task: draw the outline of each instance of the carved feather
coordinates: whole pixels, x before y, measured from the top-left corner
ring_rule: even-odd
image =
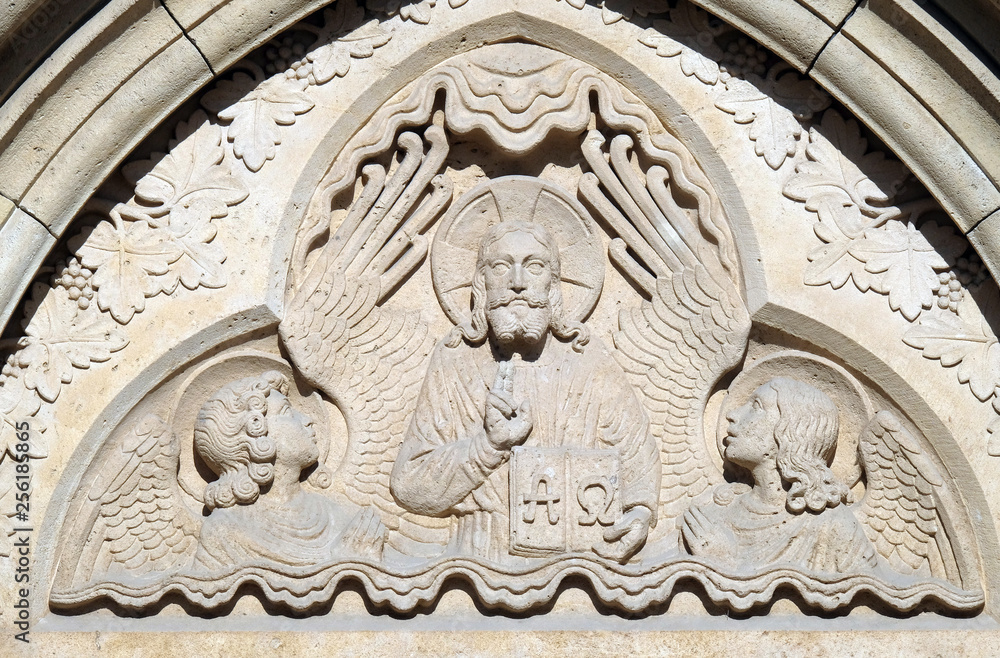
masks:
[[[593,171],[582,177],[580,191],[618,236],[609,247],[610,258],[649,296],[637,307],[619,312],[619,330],[614,335],[616,357],[634,386],[641,392],[653,432],[661,447],[662,474],[659,517],[666,520],[684,513],[691,499],[723,480],[720,471],[710,459],[704,433],[704,412],[710,392],[721,377],[740,362],[745,352],[750,326],[749,313],[735,283],[686,211],[677,204],[667,184],[671,173],[660,165],[651,166],[643,182],[627,156],[634,143],[625,134],[613,138],[607,157],[602,148],[605,139],[598,131],[591,131],[583,142],[583,152]]]
[[[938,508],[939,492],[946,485],[938,470],[923,452],[916,440],[893,413],[884,410],[878,412],[862,432],[859,442],[859,450],[867,476],[867,491],[856,511],[871,541],[893,569],[905,574],[929,575],[949,581],[959,572],[952,552],[939,549],[945,533]]]
[[[366,167],[367,185],[338,232],[325,247],[288,306],[278,331],[292,360],[305,379],[332,399],[345,415],[349,434],[347,451],[338,473],[346,494],[355,504],[379,508],[384,523],[394,531],[404,526],[419,541],[438,543],[447,541],[449,522],[410,515],[396,504],[389,491],[389,476],[413,412],[433,341],[418,313],[383,305],[392,290],[424,261],[428,245],[422,234],[451,198],[451,183],[446,177],[434,175],[442,165],[448,145],[441,127],[434,124],[424,134],[432,146],[426,155],[422,150],[423,141],[413,133],[403,133],[398,140],[407,155],[389,179],[379,164]]]
[[[101,506],[89,542],[100,541],[104,543],[99,552],[112,570],[113,565],[119,565],[134,576],[186,566],[196,550],[201,521],[183,503],[177,479],[180,445],[170,426],[157,416],[147,415],[137,423],[123,439],[119,449],[113,451],[92,485],[87,497]]]
[[[614,336],[618,359],[633,384],[642,392],[653,432],[660,444],[663,471],[660,500],[660,516],[665,519],[680,515],[687,507],[690,500],[721,480],[721,474],[709,457],[704,432],[704,410],[711,390],[720,377],[739,363],[743,356],[750,324],[748,313],[735,291],[715,282],[704,267],[697,264],[678,272],[668,273],[657,278],[655,295],[637,308],[620,311],[619,330]]]

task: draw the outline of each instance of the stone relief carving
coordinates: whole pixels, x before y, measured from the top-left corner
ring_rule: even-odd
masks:
[[[866,475],[865,495],[855,503],[850,489],[856,482],[842,482],[830,468],[838,447],[840,410],[830,397],[814,386],[786,377],[775,377],[760,385],[743,405],[725,413],[728,426],[723,440],[725,461],[749,472],[752,484],[726,484],[713,489],[711,496],[692,505],[681,521],[685,546],[693,555],[704,556],[737,572],[752,572],[776,565],[793,565],[810,573],[875,574],[902,581],[915,575],[948,580],[958,573],[955,556],[943,532],[939,501],[952,494],[914,437],[890,410],[878,411],[859,434],[857,479]]]
[[[225,254],[214,239],[218,230],[212,220],[227,217],[228,208],[246,199],[248,191],[240,179],[232,177],[221,146],[221,129],[208,123],[204,112],[197,112],[187,121],[178,124],[169,154],[154,154],[154,160],[133,162],[122,168],[126,178],[135,184],[135,196],[127,202],[114,205],[95,199],[87,213],[108,217],[69,241],[72,258],[58,263],[48,283],[36,283],[25,307],[24,335],[6,361],[0,381],[0,412],[3,416],[2,442],[4,453],[16,458],[13,449],[17,421],[35,417],[31,458],[45,457],[44,436],[50,433],[47,406],[57,400],[62,386],[72,383],[75,370],[106,362],[129,343],[123,326],[145,308],[147,298],[173,294],[180,285],[191,291],[199,287],[218,288],[226,285]]]
[[[820,88],[746,38],[733,36],[726,26],[701,9],[683,1],[669,12],[669,20],[656,20],[639,41],[663,57],[678,57],[683,73],[717,89],[715,106],[747,125],[754,150],[775,171],[791,161],[796,171],[788,177],[783,193],[816,214],[815,234],[825,243],[810,254],[803,278],[804,284],[840,288],[851,279],[861,292],[874,291],[887,296],[891,309],[917,325],[906,334],[904,342],[948,367],[966,363],[955,371],[981,402],[991,401],[1000,415],[1000,399],[997,395],[997,339],[984,320],[966,319],[959,307],[968,286],[983,286],[982,265],[946,219],[940,224],[932,216],[944,217],[939,205],[928,197],[913,199],[902,205],[891,205],[907,174],[902,164],[877,151],[869,152],[856,122],[844,119],[836,110],[826,110],[831,100]],[[1000,417],[989,426],[988,454],[1000,456]],[[819,125],[811,125],[814,117],[822,113]],[[988,295],[996,295],[991,286],[985,285]],[[935,308],[952,312],[938,314]]]
[[[235,64],[232,79],[224,79],[202,97],[201,103],[224,123],[227,140],[233,144],[233,153],[252,172],[259,171],[267,161],[274,158],[277,146],[281,144],[281,126],[294,125],[297,116],[310,111],[315,105],[304,91],[311,85],[324,84],[336,77],[345,77],[350,70],[352,59],[371,57],[377,49],[391,40],[391,30],[384,28],[378,20],[364,21],[366,11],[352,0],[342,0],[322,12],[322,28],[308,22],[299,23],[279,39],[274,40],[263,50],[267,61],[263,66],[248,58]],[[422,4],[399,7],[401,18],[426,23],[426,10]]]
[[[1000,414],[1000,401],[997,397],[997,337],[983,318],[972,318],[962,304],[969,288],[986,297],[996,297],[996,288],[986,282],[979,259],[967,257],[968,244],[949,223],[937,224],[942,211],[932,199],[920,198],[903,204],[889,205],[907,173],[900,163],[886,159],[881,152],[869,152],[856,123],[829,109],[823,115],[821,127],[810,128],[805,156],[786,183],[783,192],[816,214],[815,233],[824,242],[811,253],[803,276],[805,285],[828,285],[839,289],[851,280],[861,292],[874,291],[887,296],[890,308],[916,324],[902,336],[905,343],[947,367],[955,366],[958,377],[982,403],[993,400],[994,409]],[[988,454],[1000,455],[997,433],[999,418],[989,426]]]
[[[176,574],[198,581],[232,570],[233,565],[254,566],[258,572],[291,572],[328,561],[335,555],[380,558],[386,532],[376,513],[316,493],[315,488],[330,487],[330,472],[324,465],[316,468],[322,454],[313,419],[293,404],[288,374],[269,370],[226,384],[203,401],[193,421],[193,446],[198,459],[218,477],[198,491],[183,493],[193,488],[179,481],[182,457],[189,459],[173,426],[155,414],[146,414],[120,437],[81,499],[82,515],[72,537],[80,558],[73,572],[68,565],[58,576],[74,584],[113,579],[119,587],[145,583],[153,577]],[[189,505],[191,497],[209,512],[205,517]],[[299,480],[304,470],[312,469],[307,490]],[[195,397],[203,389],[196,380],[189,388]],[[182,402],[172,417],[185,416]],[[252,354],[258,364],[268,360]]]
[[[776,588],[788,586],[808,605],[832,610],[867,592],[892,609],[908,610],[929,599],[953,610],[976,611],[984,602],[977,566],[949,512],[959,503],[904,410],[873,400],[853,376],[810,355],[762,361],[733,380],[722,415],[731,418],[717,438],[705,430],[709,400],[721,380],[744,362],[751,325],[735,241],[719,196],[695,159],[641,102],[606,73],[541,46],[514,43],[485,47],[436,66],[379,109],[330,166],[299,228],[279,336],[296,374],[276,356],[252,378],[216,377],[118,428],[76,493],[50,604],[63,609],[106,598],[132,609],[153,605],[171,591],[206,609],[224,605],[246,582],[258,586],[266,599],[301,611],[331,598],[343,578],[358,581],[374,604],[410,611],[435,599],[447,578],[462,577],[484,605],[522,612],[551,600],[566,577],[582,576],[603,603],[634,612],[668,600],[679,580],[698,581],[710,600],[741,612],[772,600]],[[572,166],[526,175],[487,175],[475,186],[453,164],[460,138],[509,158],[568,150]],[[315,397],[292,394],[295,375],[322,392],[342,416],[347,435],[343,455],[332,454]],[[410,305],[428,278],[435,308]],[[137,267],[154,282],[173,261],[160,255],[155,267]],[[937,274],[936,261],[913,245],[910,258]],[[828,373],[828,386],[795,378],[807,369]],[[275,142],[268,130],[256,161],[262,166]],[[155,231],[162,216],[147,209],[138,221]],[[719,441],[727,470],[719,471],[709,451]],[[605,302],[614,305],[604,326],[591,318]],[[892,263],[862,269],[871,276],[891,271]],[[137,193],[143,208],[164,197]]]

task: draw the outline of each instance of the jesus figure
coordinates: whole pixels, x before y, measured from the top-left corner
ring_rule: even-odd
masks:
[[[601,557],[624,562],[641,549],[656,518],[661,468],[659,452],[640,401],[603,343],[582,324],[563,316],[558,245],[550,232],[537,223],[505,220],[493,226],[482,239],[472,284],[472,317],[443,340],[432,355],[414,415],[391,475],[391,493],[409,511],[430,516],[457,516],[458,523],[452,549],[459,554],[500,562],[511,560],[511,530],[510,459],[514,447],[608,452],[617,460],[618,472],[605,474],[614,479],[621,505],[621,516],[603,530],[603,539],[590,548]],[[559,518],[541,511],[527,520],[556,523]]]

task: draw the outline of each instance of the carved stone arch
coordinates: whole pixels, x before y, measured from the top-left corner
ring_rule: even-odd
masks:
[[[419,582],[407,581],[407,576],[366,566],[345,568],[342,563],[324,566],[317,574],[281,574],[277,581],[269,582],[271,567],[256,565],[253,572],[229,574],[216,585],[204,586],[204,579],[183,571],[172,573],[169,588],[196,605],[211,607],[232,596],[245,581],[261,584],[266,599],[299,610],[330,600],[341,578],[358,578],[372,602],[408,611],[437,597],[440,581],[456,574],[474,581],[471,587],[484,603],[522,612],[546,602],[557,593],[562,578],[568,573],[590,579],[597,596],[604,603],[634,611],[669,601],[674,584],[685,577],[700,582],[709,600],[741,611],[766,602],[773,591],[763,591],[788,584],[792,589],[801,589],[805,605],[829,609],[851,603],[853,597],[863,591],[880,598],[890,609],[908,610],[914,606],[925,612],[934,605],[920,602],[938,599],[943,605],[966,611],[961,614],[995,614],[997,584],[995,578],[998,556],[993,516],[989,506],[995,502],[991,491],[984,494],[981,484],[989,481],[992,466],[983,449],[983,438],[990,413],[976,407],[964,385],[967,384],[980,402],[989,402],[990,395],[982,396],[982,372],[970,373],[975,356],[967,356],[955,382],[955,371],[938,368],[936,363],[918,358],[912,348],[922,349],[926,357],[941,360],[944,365],[955,365],[953,353],[940,354],[944,350],[935,341],[943,340],[938,327],[935,334],[911,332],[905,346],[897,339],[892,345],[881,345],[870,333],[881,322],[902,334],[914,319],[906,313],[928,318],[931,311],[921,299],[896,304],[888,284],[878,291],[889,296],[892,312],[887,308],[884,297],[863,294],[864,286],[858,281],[858,289],[848,285],[846,289],[833,290],[841,285],[803,286],[802,280],[806,259],[778,263],[780,250],[767,242],[775,242],[774,227],[783,220],[799,220],[798,226],[789,221],[788,242],[798,246],[806,245],[809,239],[817,243],[811,246],[819,248],[832,241],[812,232],[815,211],[809,199],[786,190],[788,179],[767,171],[754,156],[734,155],[739,150],[754,151],[742,132],[745,121],[737,117],[737,128],[731,115],[736,113],[722,107],[726,103],[707,96],[703,106],[695,107],[691,99],[704,91],[689,72],[678,67],[671,55],[660,55],[658,45],[646,42],[666,35],[668,41],[674,41],[669,30],[650,36],[648,30],[658,30],[649,26],[647,32],[625,21],[608,19],[602,8],[589,4],[582,9],[566,3],[556,5],[566,13],[551,17],[552,8],[530,2],[513,9],[491,6],[489,16],[460,12],[463,2],[449,9],[442,1],[433,15],[431,25],[418,25],[418,21],[397,19],[391,47],[383,49],[385,41],[373,40],[375,56],[362,60],[363,54],[348,60],[352,67],[351,75],[360,78],[336,81],[353,87],[345,90],[339,99],[332,85],[324,89],[311,89],[317,95],[303,100],[296,96],[291,104],[307,109],[290,111],[295,116],[274,122],[281,127],[281,147],[277,155],[261,156],[256,165],[232,143],[235,129],[223,132],[222,127],[231,129],[233,112],[228,112],[234,106],[210,98],[228,97],[228,103],[244,102],[227,91],[227,85],[238,88],[238,76],[253,68],[249,65],[233,74],[220,77],[218,84],[201,98],[203,106],[216,114],[214,118],[201,112],[183,121],[176,134],[177,144],[170,144],[170,158],[196,143],[195,152],[211,153],[202,164],[212,167],[230,168],[223,178],[239,181],[240,185],[233,183],[214,203],[207,223],[232,232],[225,239],[219,238],[213,243],[214,235],[200,238],[200,247],[224,242],[231,247],[226,261],[230,276],[243,276],[238,267],[231,268],[250,253],[261,263],[267,262],[266,273],[246,267],[245,298],[228,284],[223,290],[209,272],[187,272],[188,279],[178,272],[172,286],[164,283],[162,292],[178,291],[178,299],[152,299],[157,293],[150,295],[149,308],[145,311],[137,305],[145,300],[132,296],[132,307],[108,303],[109,312],[97,316],[104,323],[88,326],[101,348],[83,356],[75,355],[67,376],[39,382],[37,363],[17,367],[35,370],[33,387],[28,387],[29,392],[37,392],[44,405],[52,406],[57,395],[63,409],[80,408],[85,400],[94,400],[94,411],[83,412],[68,422],[64,411],[59,418],[73,441],[79,441],[73,453],[60,445],[60,466],[77,457],[88,457],[87,461],[61,470],[65,477],[53,492],[56,497],[47,505],[43,534],[39,535],[45,546],[36,565],[42,572],[41,587],[48,589],[56,574],[56,563],[74,555],[75,545],[55,549],[64,521],[72,521],[76,508],[89,506],[88,513],[97,516],[99,505],[111,505],[110,489],[102,494],[91,483],[102,482],[103,458],[93,456],[114,454],[119,445],[146,445],[143,440],[163,427],[148,431],[149,425],[112,427],[133,410],[138,395],[144,397],[151,407],[158,404],[169,410],[171,401],[167,400],[167,388],[158,389],[158,382],[170,381],[171,386],[197,369],[199,359],[207,359],[216,348],[224,352],[247,337],[258,338],[254,332],[271,333],[267,347],[274,359],[286,358],[298,367],[301,375],[335,402],[345,417],[344,444],[358,431],[354,415],[358,410],[336,385],[351,386],[343,381],[328,382],[322,368],[310,370],[312,356],[320,352],[308,352],[318,345],[303,346],[295,341],[321,336],[319,348],[329,358],[330,353],[360,355],[360,360],[350,365],[359,369],[372,364],[359,364],[366,355],[375,361],[388,361],[400,353],[402,361],[413,355],[428,356],[433,341],[442,337],[434,332],[446,325],[440,321],[429,330],[417,328],[412,334],[401,333],[402,329],[386,344],[375,343],[373,351],[359,353],[350,341],[332,348],[321,343],[337,330],[336,322],[350,318],[349,327],[374,327],[387,332],[385,336],[401,327],[410,330],[424,322],[427,315],[438,314],[438,321],[448,314],[435,306],[426,313],[391,315],[399,310],[412,311],[395,303],[405,301],[405,294],[389,300],[363,270],[356,279],[347,278],[350,285],[357,285],[358,298],[374,294],[374,308],[386,310],[385,321],[371,308],[365,317],[355,318],[336,314],[308,317],[311,312],[331,313],[332,301],[311,307],[303,299],[326,291],[322,286],[306,289],[308,266],[316,266],[318,259],[301,257],[295,249],[296,236],[287,227],[303,225],[308,229],[309,222],[302,222],[324,205],[336,207],[318,191],[329,181],[325,179],[347,148],[378,118],[381,107],[403,102],[397,95],[429,70],[432,72],[469,51],[515,42],[547,47],[592,65],[606,83],[619,85],[637,98],[665,128],[671,137],[691,153],[700,174],[709,181],[719,199],[738,254],[736,272],[729,283],[716,277],[714,282],[702,281],[701,290],[709,296],[730,294],[728,285],[734,283],[739,302],[729,306],[721,305],[731,322],[726,328],[717,316],[711,330],[693,329],[699,341],[711,335],[722,344],[725,353],[726,341],[737,336],[722,360],[726,362],[712,375],[723,378],[718,387],[723,394],[730,382],[724,377],[732,369],[750,371],[756,361],[766,359],[777,348],[833,358],[859,380],[858,388],[874,399],[876,408],[890,416],[873,416],[865,445],[895,452],[890,464],[904,463],[926,479],[921,484],[947,491],[933,504],[934,513],[944,515],[939,527],[944,528],[949,542],[961,542],[952,553],[935,559],[955,562],[958,576],[951,579],[947,570],[929,572],[934,578],[921,572],[908,581],[892,581],[888,587],[877,578],[853,581],[850,587],[838,590],[838,585],[816,584],[808,568],[763,578],[758,574],[747,583],[715,569],[699,559],[668,560],[655,569],[664,568],[641,583],[645,590],[637,595],[627,567],[594,572],[591,561],[576,556],[567,561],[568,566],[556,567],[548,563],[540,575],[520,572],[514,573],[475,562],[454,561],[443,566],[439,563],[429,577],[425,572]],[[623,304],[632,306],[613,316],[604,314],[594,346],[602,340],[616,349],[614,358],[633,359],[624,366],[630,379],[620,390],[638,391],[647,396],[646,384],[638,380],[666,362],[671,350],[654,353],[648,343],[638,342],[657,333],[653,316],[664,308],[680,310],[686,303],[676,289],[671,294],[663,291],[670,286],[666,281],[680,286],[681,271],[698,269],[694,263],[664,264],[639,256],[638,269],[632,271],[633,279],[646,277],[654,281],[635,286],[641,292],[636,297],[622,297]],[[126,606],[158,605],[165,591],[147,583],[58,582],[47,607],[45,601],[34,600],[36,615],[50,614],[52,608],[68,608],[102,597]],[[433,544],[442,529],[451,531],[447,514],[420,514],[419,504],[398,497],[376,502],[370,492],[363,492],[364,508],[378,510],[391,526],[387,529],[392,533],[406,534],[408,543],[394,545],[414,550],[415,543]],[[228,52],[221,53],[219,61],[229,65],[255,45],[307,12],[306,6],[292,6],[278,24],[247,19],[246,30],[231,30],[225,41]],[[414,124],[400,123],[388,131],[390,134],[383,148],[373,149],[371,157],[349,163],[355,171],[372,161],[386,166],[390,174],[400,164],[391,157],[400,134],[414,127],[420,139],[426,139],[431,126],[448,127],[447,116],[442,123],[434,119],[434,107],[424,108],[426,116]],[[163,209],[150,202],[149,186],[140,194],[141,199],[132,204],[131,210],[116,207],[112,213],[118,213],[117,231],[144,224],[147,229],[163,229]],[[820,130],[803,138],[794,156],[791,153],[781,157],[790,164],[783,173],[804,174],[809,163],[819,162],[819,156],[806,154],[807,144],[825,146],[829,142],[838,154],[851,150]],[[961,334],[960,339],[978,344],[991,344],[990,326],[993,326],[987,303],[977,298],[969,306],[973,321],[982,321],[982,335]],[[753,22],[741,21],[741,13],[718,12],[799,66],[798,54],[782,50],[781,43],[766,38]],[[134,357],[132,352],[117,353],[126,348],[118,333],[121,328],[111,322],[111,316],[121,326],[138,317],[129,329],[136,332],[146,349]],[[191,295],[191,308],[210,307],[219,316],[204,326],[180,321],[189,309],[181,295]],[[414,393],[431,367],[424,361],[400,375],[398,387]],[[103,174],[91,169],[79,178],[80,192],[61,202],[66,209],[74,205],[85,187],[87,197]],[[682,513],[664,514],[667,505],[660,506],[661,525],[648,534],[650,544],[663,540],[671,528],[662,525],[664,518],[678,525],[683,523]],[[240,233],[231,227],[245,221],[247,226],[268,226],[258,235],[248,230],[244,238],[266,242],[266,248],[256,249],[232,237]],[[62,307],[46,306],[44,291],[36,294],[28,309],[38,319],[66,310]],[[929,188],[954,217],[967,209],[950,205],[941,180],[929,175]],[[51,160],[49,167],[31,185],[48,185],[55,180],[63,161]],[[951,237],[932,234],[930,252],[952,250]],[[131,382],[135,387],[130,393],[114,396],[107,390],[107,382]],[[181,21],[194,44],[205,44],[199,40],[195,19],[189,25],[181,13],[173,16]],[[973,410],[967,421],[956,421],[949,415],[949,401],[957,398],[954,409]],[[888,210],[876,202],[872,207],[879,211],[886,210],[886,218],[894,230],[905,225],[906,215],[888,217]],[[603,468],[622,468],[606,455],[586,457]],[[831,125],[850,133],[851,117],[830,118]],[[751,318],[757,334],[751,334],[751,349],[744,361],[745,344],[737,344],[746,338]],[[152,120],[147,116],[135,119],[138,122],[146,121],[140,132],[161,121],[167,112],[164,110]],[[29,205],[14,210],[13,230],[24,226],[17,223],[25,218]],[[38,353],[38,324],[25,338],[25,347],[34,346]],[[609,523],[628,509],[616,510],[609,501],[605,512]],[[899,147],[906,163],[920,175],[922,162],[907,159],[906,148]],[[166,276],[160,269],[171,269],[152,263],[146,273],[151,278]],[[365,403],[385,399],[394,391],[378,389]],[[326,117],[335,116],[335,121],[325,121],[320,112],[311,107],[335,108]],[[672,344],[680,351],[694,346],[686,337]],[[729,500],[730,489],[716,489],[716,501]],[[632,348],[621,348],[628,339],[639,347],[622,358],[619,353]],[[77,389],[93,386],[86,394],[82,390],[69,393],[70,383],[65,377],[74,378]],[[872,116],[865,108],[841,98],[849,108],[859,107],[862,118]],[[401,438],[409,422],[396,422],[395,437]],[[88,239],[86,236],[77,237],[74,248],[88,249]],[[691,408],[706,428],[708,411]],[[32,415],[30,404],[5,413]],[[330,285],[340,284],[335,268],[327,270]],[[162,160],[133,168],[148,174],[150,167],[161,166]],[[194,92],[190,86],[167,101],[180,103],[180,97]],[[899,142],[893,141],[891,134],[875,129],[894,149]],[[121,149],[131,148],[142,135],[122,141]],[[742,173],[737,165],[742,157],[754,175]],[[62,494],[68,499],[75,495],[75,508],[57,500]],[[663,464],[669,464],[671,448],[661,448]],[[628,214],[625,201],[613,199],[611,204]],[[803,133],[817,127],[819,119],[810,124],[804,118]],[[96,234],[89,243],[92,256],[101,236]],[[934,275],[946,273],[943,266],[928,265]],[[217,61],[207,46],[202,52],[210,63]],[[648,411],[654,424],[660,426],[653,404]],[[574,475],[588,483],[600,474]],[[712,270],[714,266],[705,264],[704,254],[698,253],[698,264]],[[887,268],[872,265],[872,276],[884,273]],[[549,483],[531,493],[549,495]],[[823,307],[840,306],[840,317]],[[160,255],[172,265],[181,257]],[[602,485],[606,497],[614,489],[610,483]],[[280,188],[280,194],[254,194],[259,189],[269,192]],[[283,173],[287,177],[283,188],[275,183]],[[758,190],[752,185],[753,175],[761,176]],[[649,241],[629,245],[634,253]],[[27,191],[41,198],[40,188],[29,187]],[[256,80],[263,86],[270,80],[265,74]],[[347,198],[348,206],[335,209],[347,211],[355,199]],[[299,273],[299,278],[285,276],[290,269]],[[947,294],[930,301],[937,303],[943,299],[947,308]],[[38,229],[38,224],[29,216],[27,225]],[[944,401],[935,398],[938,391],[946,391]],[[389,477],[383,463],[377,473]],[[687,46],[696,57],[702,56],[698,49]],[[115,357],[113,365],[96,365]],[[247,30],[257,36],[244,41]],[[866,157],[863,146],[855,159]],[[459,193],[452,199],[452,204],[460,204]],[[636,129],[633,136],[642,137],[643,129]],[[915,250],[927,252],[922,241]],[[898,571],[899,559],[888,571]],[[766,201],[753,200],[755,191]],[[853,239],[875,240],[867,236],[855,236]],[[41,241],[51,245],[48,233]],[[112,367],[117,376],[104,374]],[[86,154],[65,155],[85,159]],[[892,552],[880,553],[888,561]],[[772,206],[775,215],[769,216],[766,211]],[[33,255],[40,263],[44,253]],[[623,124],[611,127],[624,132]],[[56,233],[69,226],[68,219]],[[206,249],[206,253],[218,260],[218,256]],[[502,145],[502,139],[493,141],[494,146]],[[649,172],[641,167],[639,173],[644,176]],[[363,186],[355,190],[360,195],[364,194]],[[362,38],[370,38],[372,33],[362,33]],[[240,246],[248,247],[245,253],[238,251]],[[85,481],[88,485],[79,489],[76,486]],[[513,593],[508,585],[516,580]],[[608,191],[608,180],[600,181]],[[711,390],[698,391],[707,397]],[[77,533],[76,538],[86,536],[87,532]],[[708,58],[697,60],[707,66]],[[398,289],[409,293],[414,287]],[[565,457],[567,464],[577,457]],[[186,43],[176,34],[177,43]],[[574,126],[575,131],[583,131],[584,127]],[[163,318],[163,327],[154,326]],[[685,507],[692,501],[682,498]],[[296,157],[289,159],[287,153],[295,153]],[[971,292],[962,298],[972,300]],[[228,216],[228,227],[221,220]],[[116,162],[113,158],[100,166]],[[879,539],[893,543],[880,534]],[[779,170],[768,161],[771,170]],[[612,192],[603,192],[610,200]],[[358,446],[346,445],[346,451]],[[866,466],[874,474],[875,466]],[[716,482],[703,481],[714,487]],[[958,321],[946,314],[949,321]],[[244,204],[249,193],[251,201]],[[697,289],[687,288],[687,294]],[[221,387],[222,381],[212,383]],[[531,501],[541,504],[546,500]]]

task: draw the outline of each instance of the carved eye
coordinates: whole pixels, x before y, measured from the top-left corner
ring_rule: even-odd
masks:
[[[540,261],[532,261],[526,265],[526,268],[529,273],[536,276],[541,275],[545,269],[545,265]]]
[[[503,275],[507,273],[510,268],[510,264],[505,261],[494,261],[491,265],[493,272],[497,275]]]

